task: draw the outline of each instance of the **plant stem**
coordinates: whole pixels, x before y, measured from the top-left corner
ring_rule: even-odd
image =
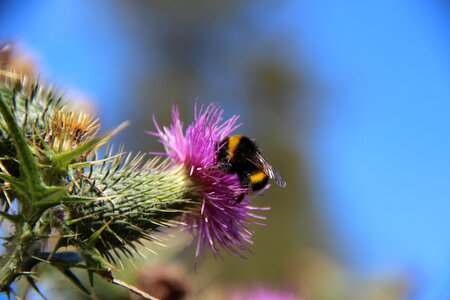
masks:
[[[30,224],[22,221],[21,226],[17,226],[16,233],[12,241],[7,245],[5,245],[6,253],[0,260],[0,291],[8,293],[11,291],[11,285],[17,277],[31,270],[35,263],[34,259],[32,259],[29,253],[35,241]]]

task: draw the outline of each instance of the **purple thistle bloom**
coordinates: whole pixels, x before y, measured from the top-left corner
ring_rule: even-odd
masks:
[[[300,300],[304,299],[296,296],[294,292],[275,290],[262,286],[257,286],[246,290],[233,292],[228,299],[235,300],[245,300],[249,299],[256,300]]]
[[[261,224],[254,219],[266,219],[251,212],[255,210],[266,210],[270,208],[253,207],[249,205],[251,196],[247,194],[240,203],[236,201],[242,193],[247,193],[248,189],[242,187],[237,174],[229,174],[224,171],[212,168],[218,165],[216,145],[223,139],[231,134],[241,124],[237,124],[238,116],[235,115],[222,123],[223,110],[217,105],[211,104],[205,107],[201,106],[199,111],[196,104],[194,115],[194,122],[184,130],[180,118],[178,107],[173,105],[172,112],[172,123],[170,127],[160,128],[155,119],[154,120],[157,131],[149,134],[157,136],[167,152],[162,154],[170,157],[175,163],[184,165],[192,180],[196,185],[201,203],[197,211],[186,213],[185,220],[189,231],[197,234],[198,238],[196,253],[196,258],[202,253],[205,246],[210,248],[215,255],[219,255],[219,246],[240,255],[240,251],[249,251],[248,245],[252,243],[253,231],[248,228],[249,224]]]

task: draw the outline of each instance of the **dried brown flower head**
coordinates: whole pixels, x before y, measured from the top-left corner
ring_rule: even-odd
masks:
[[[57,153],[74,149],[77,146],[92,139],[97,133],[100,127],[98,119],[88,114],[76,112],[55,111],[46,129],[46,133],[45,140],[53,151]]]

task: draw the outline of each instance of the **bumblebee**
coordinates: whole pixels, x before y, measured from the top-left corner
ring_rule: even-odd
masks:
[[[280,187],[284,188],[287,184],[281,175],[263,156],[254,141],[247,137],[238,134],[227,137],[218,144],[218,154],[217,158],[218,162],[218,168],[227,172],[237,174],[243,187],[256,191],[263,189],[268,184],[269,178],[274,180]],[[245,195],[243,194],[238,198],[237,202],[241,202]]]

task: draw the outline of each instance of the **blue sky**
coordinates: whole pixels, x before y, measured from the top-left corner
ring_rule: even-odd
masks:
[[[357,273],[376,273],[385,270],[407,273],[418,287],[413,299],[442,299],[450,297],[450,239],[448,233],[450,226],[450,117],[450,16],[444,2],[395,0],[351,1],[298,1],[290,0],[275,10],[275,18],[266,25],[287,29],[296,37],[291,41],[299,48],[315,74],[329,91],[321,108],[318,126],[313,142],[307,145],[298,141],[310,154],[316,185],[316,193],[321,201],[322,210],[331,228],[336,228],[336,245],[341,248],[341,254]],[[123,65],[124,57],[135,50],[132,45],[121,43],[120,32],[113,10],[101,16],[86,17],[86,13],[96,14],[98,3],[87,9],[86,2],[32,1],[24,5],[16,4],[14,14],[7,14],[0,22],[0,38],[17,37],[41,56],[47,68],[44,72],[54,78],[62,85],[88,91],[98,101],[107,128],[119,122],[120,112],[114,110],[123,95],[120,89],[110,89],[126,78],[120,73],[137,66]],[[103,44],[115,51],[99,51]]]
[[[394,1],[307,1],[297,12],[304,50],[323,80],[331,85],[332,92],[322,109],[323,117],[315,144],[308,146],[317,168],[317,191],[322,197],[331,225],[338,229],[338,240],[348,261],[358,270],[365,272],[376,272],[385,268],[409,273],[418,288],[415,299],[442,299],[450,297],[450,241],[448,237],[450,202],[450,138],[450,68],[449,17],[448,12],[441,2]]]

